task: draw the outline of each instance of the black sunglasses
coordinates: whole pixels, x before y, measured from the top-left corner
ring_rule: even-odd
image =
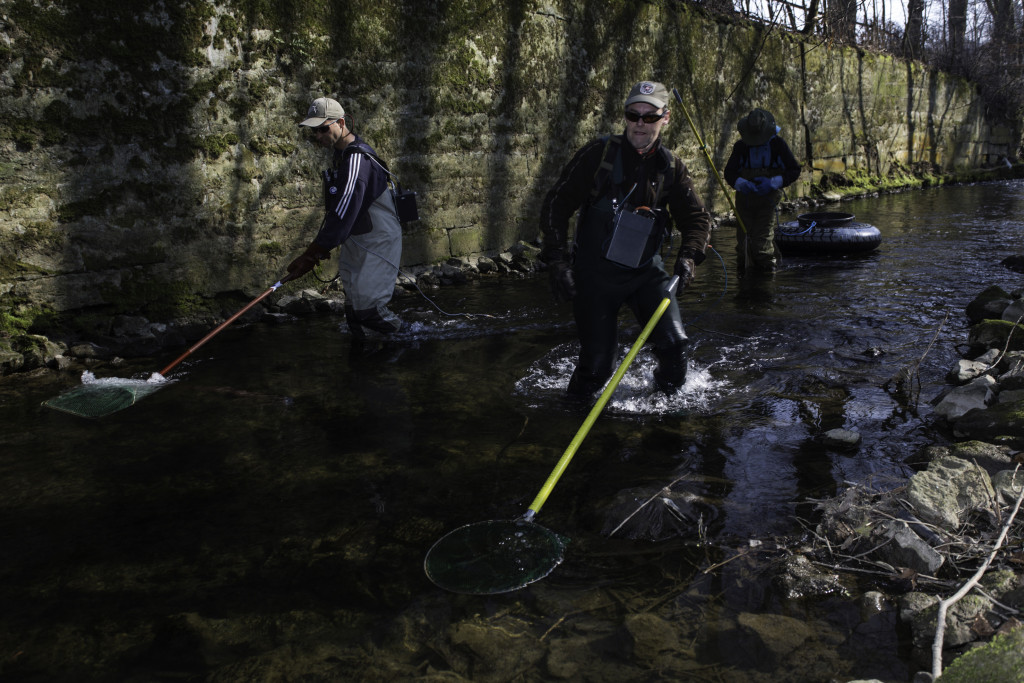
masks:
[[[660,113],[653,113],[641,114],[634,111],[626,110],[624,114],[627,121],[635,123],[642,119],[644,123],[652,124],[663,118],[667,113],[667,111]]]
[[[325,132],[337,121],[331,121],[333,122],[312,128],[313,132],[317,134]]]

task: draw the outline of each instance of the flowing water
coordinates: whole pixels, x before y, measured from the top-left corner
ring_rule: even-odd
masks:
[[[907,461],[921,447],[945,438],[928,405],[966,340],[965,305],[986,286],[1020,287],[1023,279],[998,263],[1021,248],[1024,182],[1007,182],[916,191],[835,206],[881,228],[883,245],[872,255],[846,259],[786,258],[776,278],[757,289],[734,281],[733,228],[719,229],[697,282],[679,297],[692,346],[685,390],[671,399],[652,393],[653,358],[642,351],[537,516],[537,522],[570,540],[564,561],[550,576],[515,593],[484,597],[448,593],[426,579],[423,558],[436,540],[463,524],[522,515],[587,415],[562,397],[577,352],[570,310],[550,301],[545,277],[489,279],[427,292],[444,312],[487,316],[441,315],[418,295],[398,300],[394,308],[412,323],[388,343],[355,344],[336,317],[231,327],[183,363],[171,379],[135,405],[101,420],[85,420],[39,407],[41,402],[80,382],[78,374],[31,373],[0,380],[0,538],[0,677],[9,680],[508,680],[908,680],[921,665],[891,609],[868,615],[844,597],[787,598],[770,579],[769,566],[796,548],[817,499],[836,495],[848,481],[889,487],[911,472]],[[768,647],[748,635],[768,616],[805,635],[787,647]],[[144,379],[176,353],[136,360],[95,373]],[[898,371],[919,363],[920,398],[908,401],[885,388]],[[833,427],[855,430],[863,440],[854,451],[830,451],[819,438]],[[642,326],[623,315],[621,340],[624,353]]]

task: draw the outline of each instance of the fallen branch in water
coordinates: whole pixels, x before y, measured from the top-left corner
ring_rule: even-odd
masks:
[[[976,572],[955,594],[939,602],[937,617],[937,625],[935,637],[932,647],[932,674],[933,680],[938,680],[942,670],[942,649],[946,625],[945,620],[948,609],[971,591],[978,583],[987,570],[1005,540],[1009,530],[1024,500],[1024,486],[1018,497],[1013,510],[1003,527],[991,551],[983,563]]]
[[[897,373],[883,384],[883,389],[889,392],[891,383],[894,387],[891,393],[899,394],[906,393],[907,401],[916,404],[919,398],[921,387],[919,370],[920,366],[934,345],[940,332],[949,318],[948,310],[943,320],[936,330],[929,344],[924,353],[916,362],[902,367]],[[916,393],[914,387],[916,378]]]

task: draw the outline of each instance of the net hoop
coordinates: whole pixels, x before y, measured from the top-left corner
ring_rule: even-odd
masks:
[[[548,576],[563,560],[567,540],[542,526],[522,519],[512,520],[493,520],[473,523],[454,529],[434,543],[424,559],[424,570],[430,580],[438,586],[451,592],[475,595],[499,594],[514,591]]]

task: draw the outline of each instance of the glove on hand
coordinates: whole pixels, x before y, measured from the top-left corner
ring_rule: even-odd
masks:
[[[783,182],[782,176],[774,176],[769,179],[770,188],[774,190],[778,190],[782,188]]]
[[[684,288],[693,282],[695,264],[693,259],[681,256],[676,261],[674,267],[674,275],[678,276],[680,280],[680,286]]]
[[[564,261],[555,261],[548,264],[551,290],[556,301],[571,301],[576,295],[576,290],[574,274],[570,265]]]
[[[762,176],[755,178],[754,182],[755,188],[756,195],[764,195],[769,193],[772,190],[769,178]]]
[[[735,184],[735,189],[739,192],[746,194],[754,192],[757,190],[756,186],[745,178],[738,178]]]
[[[295,279],[311,271],[317,264],[321,260],[326,259],[329,255],[329,250],[319,245],[314,242],[309,245],[303,254],[298,257],[288,265],[287,270],[291,277],[290,279]]]

